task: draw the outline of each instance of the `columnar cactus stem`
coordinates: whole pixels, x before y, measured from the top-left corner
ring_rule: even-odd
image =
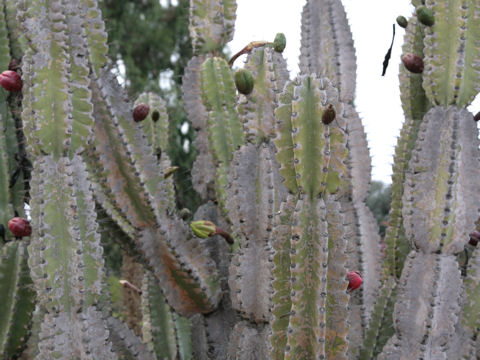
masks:
[[[34,308],[34,298],[35,294],[31,287],[32,283],[30,276],[27,262],[28,256],[26,246],[24,243],[16,241],[8,244],[3,247],[1,252],[0,269],[1,276],[0,287],[0,291],[3,295],[2,310],[0,314],[0,354],[5,358],[13,358],[20,353],[24,346],[24,340],[28,335],[31,314]]]

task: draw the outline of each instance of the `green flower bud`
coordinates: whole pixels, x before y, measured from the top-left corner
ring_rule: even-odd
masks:
[[[246,69],[240,69],[235,72],[234,80],[235,78],[235,84],[238,91],[242,94],[246,95],[250,94],[253,90],[254,86],[254,80],[252,74]]]
[[[434,19],[433,12],[429,9],[426,7],[422,5],[423,6],[419,6],[416,10],[416,14],[418,18],[421,23],[427,26],[432,26],[434,23]]]
[[[407,19],[403,16],[398,16],[396,19],[397,24],[401,27],[404,28],[406,28],[408,24],[408,23]]]
[[[190,223],[190,227],[196,236],[203,239],[211,236],[218,235],[222,236],[228,244],[234,244],[234,240],[229,233],[218,227],[213,223],[209,221],[202,220],[198,220]]]
[[[190,226],[192,230],[197,237],[205,239],[206,238],[215,234],[217,228],[215,224],[209,221],[201,220],[197,220],[199,221],[194,221],[190,223]]]
[[[284,34],[282,33],[277,33],[275,38],[274,41],[274,50],[281,53],[283,52],[286,46],[286,38]]]
[[[179,168],[178,166],[172,166],[164,169],[164,177],[165,179],[173,175]]]

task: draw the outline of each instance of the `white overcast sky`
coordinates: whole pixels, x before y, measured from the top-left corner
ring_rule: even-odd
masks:
[[[357,65],[356,108],[360,115],[366,130],[373,165],[372,179],[390,183],[394,150],[403,120],[403,111],[400,104],[398,73],[404,30],[396,25],[396,36],[389,67],[385,77],[381,77],[382,63],[391,41],[392,33],[392,25],[399,14],[409,18],[414,9],[409,0],[341,0],[347,13],[356,49]],[[298,61],[300,42],[300,31],[301,11],[306,0],[237,0],[237,17],[234,40],[228,44],[233,54],[253,40],[267,40],[272,41],[276,33],[283,32],[288,40],[284,55],[288,62],[291,80],[298,72]],[[241,59],[245,60],[245,54]]]

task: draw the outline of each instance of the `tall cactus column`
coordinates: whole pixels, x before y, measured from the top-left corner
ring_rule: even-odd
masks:
[[[370,186],[371,161],[365,132],[360,118],[353,105],[356,85],[356,62],[352,36],[345,11],[340,0],[308,0],[305,5],[302,14],[302,33],[299,65],[303,73],[315,73],[328,77],[337,88],[342,105],[339,116],[346,119],[344,128],[347,133],[348,163],[349,172],[345,175],[351,185],[343,190],[343,196],[339,198],[344,219],[347,243],[347,268],[361,272],[364,280],[362,288],[350,298],[349,307],[350,328],[348,334],[349,344],[349,356],[353,358],[357,357],[361,340],[368,325],[380,282],[381,264],[380,236],[373,216],[365,202]]]
[[[395,334],[384,349],[381,358],[417,357],[474,358],[476,350],[473,344],[478,328],[466,318],[478,318],[478,282],[477,259],[473,258],[466,277],[463,281],[455,254],[461,252],[469,238],[469,233],[475,229],[475,222],[479,214],[480,203],[476,198],[480,189],[479,181],[479,149],[478,131],[472,115],[465,108],[478,92],[478,63],[480,51],[475,39],[480,30],[477,13],[480,9],[478,3],[462,1],[440,2],[426,1],[426,10],[416,1],[417,17],[413,17],[407,30],[411,35],[418,19],[422,24],[417,25],[416,30],[425,34],[422,50],[421,37],[413,43],[418,55],[424,55],[425,69],[420,77],[428,102],[419,98],[424,104],[431,103],[433,107],[429,111],[420,103],[412,103],[407,114],[407,119],[420,113],[418,135],[413,140],[415,145],[409,158],[403,197],[402,217],[406,236],[414,250],[406,258],[399,284],[397,300],[394,311]],[[412,87],[421,75],[401,78],[403,84],[409,81]],[[429,19],[425,19],[425,13],[431,12]]]
[[[346,242],[340,203],[335,197],[347,187],[346,137],[343,131],[345,120],[339,116],[330,124],[321,120],[332,107],[337,114],[342,114],[342,106],[338,101],[338,93],[328,79],[304,75],[285,86],[285,91],[280,97],[280,104],[276,112],[279,122],[276,143],[278,150],[277,157],[280,164],[280,173],[292,195],[283,208],[290,216],[285,218],[283,214],[276,215],[280,222],[279,235],[286,231],[288,235],[279,237],[274,245],[274,274],[284,278],[283,282],[274,282],[273,334],[272,345],[275,358],[282,359],[329,357],[346,358],[347,344],[347,314],[345,310],[348,300],[346,293],[345,266],[346,262],[345,247]],[[285,263],[283,254],[289,250],[290,255]],[[290,294],[286,297],[277,297],[276,293]]]
[[[88,87],[88,58],[85,29],[80,25],[82,15],[78,7],[64,7],[59,3],[30,2],[25,15],[25,31],[36,45],[29,48],[23,59],[24,88],[23,117],[29,152],[33,161],[31,212],[33,229],[32,241],[29,247],[29,265],[43,319],[39,332],[36,352],[39,357],[51,356],[64,357],[93,354],[106,359],[115,358],[109,343],[107,327],[99,307],[103,273],[103,259],[97,229],[95,207],[91,185],[87,177],[86,167],[80,154],[87,146],[93,122],[91,96]],[[84,336],[88,328],[96,330],[96,337]],[[45,24],[41,31],[37,31],[39,23]]]

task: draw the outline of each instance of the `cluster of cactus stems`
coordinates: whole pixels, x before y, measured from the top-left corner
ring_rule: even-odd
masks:
[[[424,63],[422,72],[410,72],[408,63],[400,67],[401,96],[405,119],[394,158],[391,208],[383,253],[376,223],[365,203],[369,187],[371,166],[365,132],[354,107],[356,55],[346,16],[340,0],[307,0],[302,13],[300,74],[291,80],[282,53],[286,41],[281,34],[272,42],[253,42],[241,51],[249,53],[243,70],[235,77],[229,62],[217,56],[233,35],[236,6],[235,0],[190,0],[190,32],[194,52],[183,77],[183,104],[196,133],[194,144],[198,156],[192,168],[192,183],[205,202],[192,217],[186,209],[177,209],[171,172],[175,171],[165,151],[168,143],[168,117],[164,100],[154,93],[143,93],[133,104],[108,68],[106,30],[96,0],[4,0],[0,18],[0,64],[21,76],[21,91],[0,91],[0,222],[5,239],[0,258],[0,289],[4,300],[0,312],[0,353],[2,358],[115,359],[413,359],[428,358],[473,359],[480,355],[477,338],[480,327],[480,252],[468,238],[478,225],[480,184],[478,128],[466,108],[479,91],[480,37],[479,3],[465,0],[412,2],[418,11],[401,23],[406,26],[403,51]],[[123,314],[113,316],[114,299],[107,282],[104,245],[117,241],[124,250],[122,272],[126,305]],[[31,234],[5,228],[12,218],[26,218],[24,203],[30,204]]]

